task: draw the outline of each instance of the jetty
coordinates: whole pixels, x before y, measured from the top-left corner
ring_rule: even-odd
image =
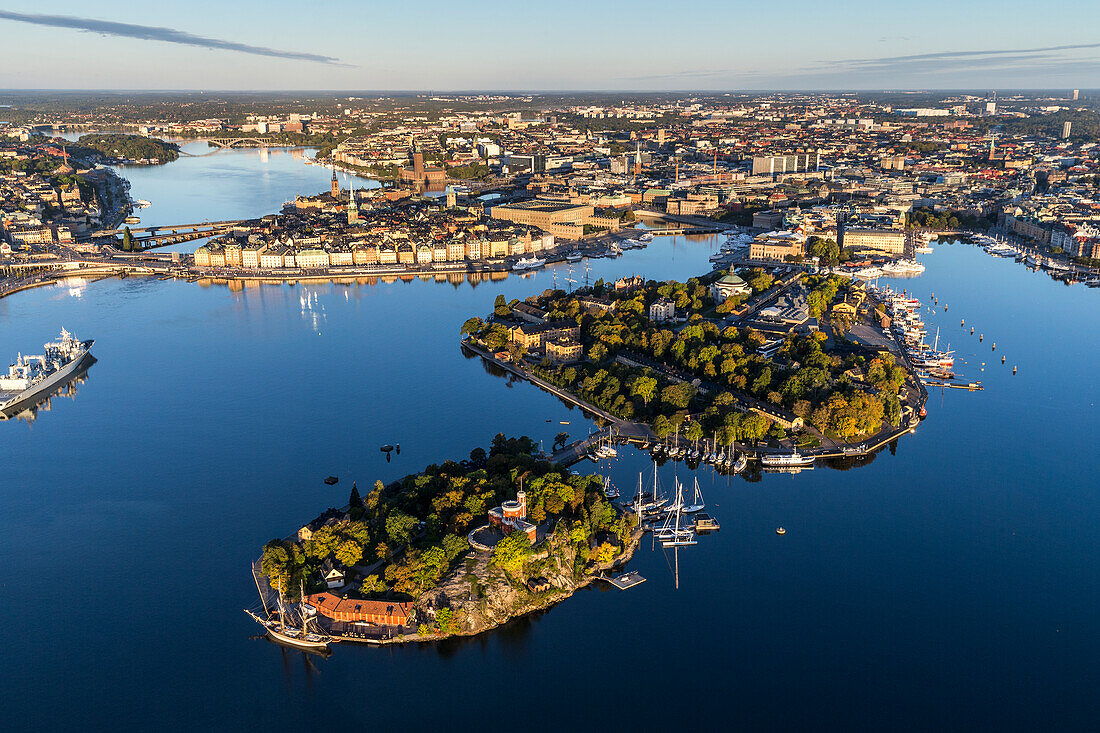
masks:
[[[616,577],[608,576],[601,576],[601,579],[604,580],[620,590],[627,590],[645,582],[645,578],[635,571],[631,571]]]

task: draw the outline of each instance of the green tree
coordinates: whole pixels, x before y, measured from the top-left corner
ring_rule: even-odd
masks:
[[[134,247],[134,243],[132,234],[130,229],[127,225],[124,230],[121,247],[123,251],[132,251]]]
[[[492,560],[498,566],[514,578],[521,579],[527,559],[530,553],[531,543],[526,534],[522,532],[512,532],[499,541],[494,548]]]
[[[685,432],[685,437],[689,440],[696,442],[700,440],[704,437],[704,429],[702,423],[694,419],[688,426]]]
[[[657,381],[654,377],[641,376],[634,381],[631,390],[631,394],[636,397],[640,397],[646,406],[656,393]]]
[[[563,431],[564,432],[559,432],[556,436],[552,446],[552,450],[557,450],[560,448],[564,448],[568,441],[570,437],[568,433]]]
[[[766,435],[771,423],[769,419],[758,413],[753,412],[744,416],[741,422],[741,431],[744,438],[755,441],[758,441]]]
[[[349,500],[349,509],[360,508],[364,508],[364,503],[359,493],[354,481]]]
[[[480,333],[484,325],[483,320],[477,317],[472,317],[464,323],[461,329],[461,335],[467,335]]]
[[[503,294],[498,294],[494,302],[494,312],[497,317],[507,317],[511,316],[512,312]]]
[[[342,565],[350,567],[356,564],[362,559],[363,549],[360,543],[352,539],[347,539],[340,544],[335,553],[335,557]]]
[[[394,510],[386,520],[386,532],[393,546],[399,546],[408,543],[411,539],[419,521],[414,517],[397,510]]]

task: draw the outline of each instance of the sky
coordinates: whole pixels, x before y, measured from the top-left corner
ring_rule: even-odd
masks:
[[[1012,0],[925,0],[919,3],[884,0],[791,0],[771,2],[681,0],[674,2],[484,0],[478,3],[327,0],[323,3],[241,0],[185,0],[175,3],[94,2],[0,0],[0,89],[407,90],[432,91],[485,90],[660,90],[1092,88],[1100,78],[1100,3],[1095,0],[1051,0],[1041,3]]]

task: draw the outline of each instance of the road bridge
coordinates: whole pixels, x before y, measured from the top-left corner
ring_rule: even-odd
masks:
[[[196,141],[204,141],[221,148],[266,147],[291,147],[285,143],[278,142],[270,138],[262,137],[213,137],[211,138],[202,138]]]
[[[209,236],[248,222],[252,220],[227,220],[219,221],[169,225],[155,225],[109,229],[77,234],[74,238],[78,241],[87,241],[105,238],[121,237],[127,228],[135,239],[152,238],[162,238],[174,235],[191,234],[204,232],[203,236]]]

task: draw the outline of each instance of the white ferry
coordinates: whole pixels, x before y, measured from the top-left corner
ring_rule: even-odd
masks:
[[[767,467],[803,467],[813,465],[815,458],[812,456],[803,456],[796,449],[789,453],[763,454],[761,457],[762,464]]]
[[[520,271],[538,269],[546,265],[546,260],[533,257],[529,258],[522,258],[512,265],[512,271]]]

